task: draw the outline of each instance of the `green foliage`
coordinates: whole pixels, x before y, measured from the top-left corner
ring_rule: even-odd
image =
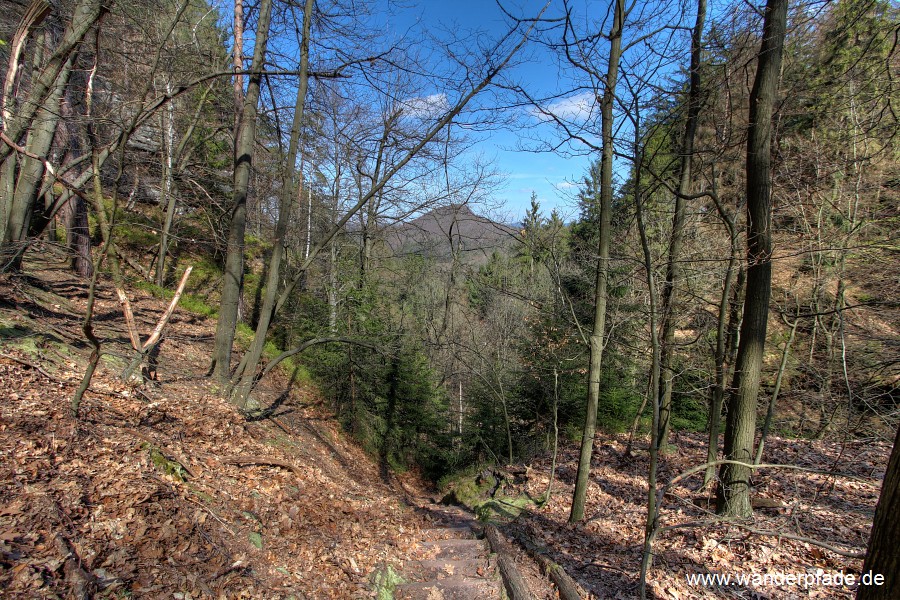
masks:
[[[367,452],[381,462],[384,469],[402,470],[417,465],[425,475],[436,479],[445,473],[448,465],[446,450],[450,446],[445,424],[446,396],[439,386],[424,354],[414,346],[394,343],[384,335],[385,322],[370,312],[365,318],[359,319],[361,327],[370,331],[366,337],[384,350],[379,351],[348,345],[319,346],[313,350],[308,361],[313,377],[331,398],[345,428],[353,434]],[[375,298],[366,294],[357,294],[355,299],[360,310],[370,309]]]
[[[372,584],[374,595],[377,600],[393,600],[396,587],[405,582],[405,581],[391,565],[387,565],[384,569],[380,569],[375,572],[372,577]]]
[[[177,481],[182,482],[186,481],[187,473],[182,465],[178,462],[165,456],[158,447],[143,442],[142,447],[148,450],[149,457],[153,465],[161,472],[171,477]]]
[[[248,535],[248,539],[252,545],[258,549],[263,549],[263,542],[262,535],[257,532],[250,532]]]
[[[609,370],[604,370],[601,379],[601,388],[598,406],[598,426],[607,431],[614,432],[626,431],[634,417],[640,405],[641,399],[634,389],[621,383],[619,375]]]

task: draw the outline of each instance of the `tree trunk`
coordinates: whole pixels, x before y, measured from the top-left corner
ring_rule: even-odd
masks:
[[[883,576],[883,583],[879,585],[863,585],[858,589],[857,600],[886,600],[895,599],[900,588],[900,547],[897,542],[900,538],[900,521],[897,517],[900,512],[900,429],[898,429],[893,448],[882,485],[879,501],[877,505],[867,553],[863,568],[863,574],[870,573]]]
[[[252,387],[271,321],[274,315],[274,309],[281,277],[281,265],[285,248],[285,238],[290,220],[294,198],[298,189],[296,167],[308,85],[309,41],[314,0],[306,0],[301,44],[300,73],[288,150],[283,164],[279,211],[271,256],[269,261],[265,295],[254,337],[233,382],[237,384],[232,401],[242,408],[246,406],[249,393]]]
[[[690,190],[694,142],[701,105],[701,91],[700,68],[703,32],[706,13],[706,0],[698,0],[696,20],[692,35],[687,119],[682,137],[678,189],[676,195],[665,282],[663,286],[661,312],[662,320],[660,368],[662,382],[660,416],[659,446],[661,453],[666,451],[671,420],[674,379],[673,357],[675,343],[676,315],[675,307],[677,287],[680,283],[679,263],[682,252],[686,215],[685,199]]]
[[[247,92],[241,111],[240,121],[235,140],[234,167],[234,186],[222,293],[215,342],[212,372],[221,383],[229,381],[232,348],[237,323],[238,311],[242,289],[244,265],[244,239],[247,215],[247,199],[251,169],[255,145],[258,104],[272,9],[272,0],[261,0],[256,38]]]
[[[750,98],[750,123],[748,130],[746,170],[748,270],[743,320],[725,434],[724,458],[748,463],[752,461],[759,387],[764,354],[771,288],[771,261],[772,243],[771,220],[771,155],[772,115],[780,73],[787,18],[787,0],[768,0],[763,27],[763,37],[754,84]],[[720,472],[718,511],[728,517],[749,517],[752,513],[750,498],[751,467],[725,463]]]
[[[91,258],[91,244],[87,205],[81,197],[76,196],[67,202],[63,210],[62,219],[65,224],[67,246],[73,258],[72,268],[80,277],[89,278],[93,275],[93,264]]]
[[[742,266],[737,273],[737,281],[730,293],[725,289],[731,287],[727,276],[720,305],[720,311],[715,372],[716,370],[716,380],[711,396],[707,427],[708,438],[707,463],[712,463],[718,460],[718,445],[722,411],[728,377],[736,356],[743,303],[743,295],[745,279],[745,272]],[[704,477],[704,487],[713,480],[715,473],[715,466],[707,466]],[[724,329],[726,308],[730,305],[727,311],[727,329]],[[728,270],[733,274],[733,267],[731,263]],[[729,293],[732,298],[728,301]]]
[[[243,0],[234,0],[234,40],[232,61],[235,72],[233,82],[233,92],[235,111],[234,120],[234,127],[235,137],[237,135],[241,118],[241,111],[239,107],[243,106],[244,100],[243,77],[242,71],[244,66],[243,61],[243,35],[244,31],[243,12]]]
[[[7,70],[0,99],[0,117],[5,125],[12,121],[15,102],[15,90],[20,81],[20,75],[24,51],[29,37],[51,12],[51,7],[45,0],[33,0],[29,6],[13,37]],[[10,155],[4,160],[0,160],[0,227],[4,231],[7,223],[14,191],[14,184],[16,168],[16,156]],[[38,68],[42,61],[39,43],[33,54],[34,63]]]
[[[593,328],[590,337],[590,350],[588,394],[576,482],[569,521],[575,523],[583,519],[594,439],[599,398],[603,348],[605,334],[610,245],[613,156],[613,108],[622,40],[622,33],[625,17],[625,0],[616,0],[612,28],[609,35],[610,47],[606,83],[601,100],[602,138],[600,204],[600,227],[595,288],[595,306]]]
[[[72,18],[57,47],[48,59],[47,63],[36,76],[26,97],[19,105],[19,111],[11,113],[10,118],[4,120],[4,134],[17,144],[34,124],[37,112],[45,106],[47,97],[51,95],[73,54],[87,33],[101,17],[105,9],[101,0],[80,0],[74,10]],[[6,144],[0,144],[0,161],[4,161],[13,153],[13,148]]]
[[[45,171],[44,162],[31,156],[22,156],[15,182],[15,187],[9,209],[3,243],[10,255],[15,257],[11,265],[12,269],[18,269],[24,249],[24,243],[30,232],[32,215],[37,202]],[[45,157],[49,154],[56,131],[61,111],[60,105],[72,68],[74,56],[69,56],[51,92],[35,115],[35,121],[27,134],[25,146],[29,153],[38,157]]]
[[[648,287],[651,355],[651,364],[649,374],[649,387],[653,414],[649,454],[647,513],[639,583],[640,596],[642,600],[646,599],[646,585],[647,575],[652,564],[652,547],[658,528],[657,483],[659,455],[661,449],[663,429],[660,391],[661,359],[660,341],[658,335],[656,285],[653,269],[653,260],[644,219],[641,180],[643,154],[642,150],[637,152],[635,164],[635,183],[634,188],[636,216],[641,242],[643,262]],[[635,134],[635,149],[641,148],[639,112],[635,108],[633,118]],[[705,0],[699,0],[702,5]]]
[[[162,126],[163,138],[161,146],[163,154],[162,198],[160,204],[165,206],[164,221],[160,233],[160,243],[158,253],[156,277],[156,285],[162,288],[165,284],[165,266],[171,229],[173,224],[176,204],[176,196],[174,188],[174,169],[175,105],[174,100],[167,104],[166,110],[162,119]],[[172,93],[171,82],[166,83],[166,93]]]

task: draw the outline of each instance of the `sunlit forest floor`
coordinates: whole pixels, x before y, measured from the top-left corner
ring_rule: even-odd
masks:
[[[863,560],[844,556],[807,542],[778,536],[796,536],[822,542],[848,554],[864,553],[890,448],[889,444],[850,441],[846,443],[774,438],[767,443],[766,462],[798,466],[835,475],[773,469],[760,470],[753,480],[757,508],[752,522],[742,522],[740,527],[719,522],[714,516],[715,490],[702,489],[703,472],[674,486],[665,494],[660,517],[660,527],[676,527],[660,534],[654,547],[654,561],[647,584],[656,598],[852,598],[855,592],[844,586],[753,585],[712,586],[689,584],[689,575],[711,573],[753,576],[840,572],[859,576]],[[637,441],[633,458],[623,459],[628,435],[599,435],[595,448],[584,523],[572,527],[567,521],[577,464],[577,448],[570,443],[562,448],[552,499],[541,511],[523,513],[512,527],[551,549],[553,559],[599,598],[632,598],[639,573],[646,515],[648,455],[645,441]],[[661,460],[660,485],[706,460],[705,436],[701,434],[675,434],[669,454]],[[546,490],[551,459],[543,458],[532,463],[524,492],[537,496]]]
[[[223,399],[205,378],[215,322],[178,309],[166,330],[157,365],[157,380],[130,386],[117,377],[132,352],[112,283],[101,279],[94,323],[106,356],[86,395],[78,422],[70,417],[70,402],[90,352],[80,330],[87,300],[87,285],[71,276],[64,264],[49,254],[26,264],[25,274],[0,279],[0,587],[9,597],[54,598],[85,591],[100,597],[154,597],[185,598],[372,597],[375,574],[414,558],[428,521],[414,506],[425,488],[411,473],[384,479],[376,464],[347,438],[308,380],[282,374],[266,382],[257,399],[276,408],[267,418],[250,422]],[[772,439],[766,460],[834,472],[835,476],[777,469],[758,473],[755,494],[772,502],[741,528],[714,522],[697,477],[673,488],[665,498],[660,524],[679,527],[660,534],[650,579],[652,597],[850,598],[853,593],[844,587],[780,588],[748,585],[719,588],[688,584],[689,573],[763,574],[768,573],[859,572],[862,562],[801,540],[781,538],[770,532],[817,540],[853,554],[864,550],[889,448],[884,444]],[[504,530],[539,542],[587,590],[601,598],[632,598],[636,595],[646,508],[647,457],[638,439],[634,458],[623,460],[625,435],[600,435],[597,440],[585,524],[566,524],[577,460],[575,445],[563,443],[551,500],[543,508],[526,511]],[[702,435],[674,435],[672,451],[663,460],[661,482],[705,460]],[[141,335],[149,334],[168,301],[129,289]],[[531,462],[524,482],[505,491],[537,497],[547,489],[550,456]],[[535,584],[538,597],[554,597]]]

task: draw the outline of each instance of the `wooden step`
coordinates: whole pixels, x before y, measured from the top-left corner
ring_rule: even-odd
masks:
[[[496,600],[501,598],[499,583],[495,580],[455,576],[426,582],[404,584],[397,587],[394,593],[395,600]]]
[[[446,540],[425,541],[422,545],[428,554],[430,558],[437,559],[460,560],[484,558],[489,554],[489,546],[485,540],[471,539],[444,539]]]
[[[473,539],[475,536],[471,528],[467,525],[458,525],[453,526],[425,529],[421,530],[419,535],[422,540],[468,539]]]
[[[453,577],[484,577],[491,578],[497,570],[490,559],[484,557],[477,559],[458,560],[448,559],[432,559],[410,562],[406,564],[410,579],[417,581],[424,581],[442,579]]]

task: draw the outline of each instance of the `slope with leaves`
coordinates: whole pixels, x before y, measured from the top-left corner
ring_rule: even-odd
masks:
[[[380,480],[377,468],[360,449],[344,440],[336,421],[309,386],[281,376],[259,392],[260,403],[274,407],[266,420],[247,420],[210,388],[206,377],[213,322],[178,309],[168,327],[156,365],[158,379],[142,387],[128,386],[116,377],[131,352],[112,284],[101,282],[95,322],[106,356],[83,401],[81,420],[72,421],[68,404],[83,371],[87,350],[79,332],[88,287],[71,276],[62,262],[48,253],[30,253],[24,274],[0,281],[0,575],[0,585],[10,597],[58,597],[86,591],[99,593],[98,597],[352,597],[369,594],[374,573],[388,564],[399,565],[415,551],[423,521],[404,506],[405,496]],[[166,304],[142,292],[133,292],[133,304],[141,333],[149,332]]]
[[[751,520],[731,521],[715,516],[715,488],[702,489],[703,469],[666,489],[661,505],[660,526],[664,528],[653,548],[654,560],[647,583],[651,598],[670,600],[730,597],[781,600],[796,598],[853,598],[854,586],[824,584],[821,579],[808,587],[753,580],[753,576],[843,572],[859,579],[867,541],[890,446],[880,441],[852,439],[832,441],[773,438],[765,447],[772,462],[808,470],[762,468],[753,474],[755,515]],[[578,458],[576,445],[567,442],[561,446],[552,499],[539,509],[525,512],[506,531],[537,544],[589,592],[601,598],[636,598],[646,515],[648,458],[643,440],[635,441],[636,454],[626,457],[627,434],[600,434],[595,441],[584,524],[566,523]],[[684,472],[703,464],[706,450],[703,434],[675,432],[671,443],[678,449],[666,456],[660,468],[660,489]],[[527,466],[528,480],[504,493],[538,497],[547,489],[551,460],[542,456]],[[690,577],[710,574],[731,575],[732,585],[691,583]],[[738,576],[750,577],[738,584]]]

